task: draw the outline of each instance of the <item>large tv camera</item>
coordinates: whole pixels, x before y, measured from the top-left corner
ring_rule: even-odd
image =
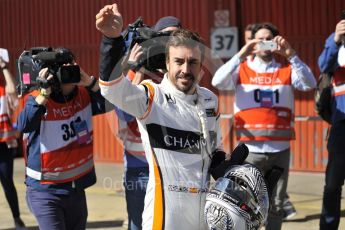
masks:
[[[132,69],[138,70],[142,67],[150,71],[155,71],[158,69],[165,69],[165,48],[171,32],[158,32],[144,24],[143,20],[140,16],[134,23],[130,24],[123,34],[126,46],[126,54],[128,54],[135,43],[142,45],[143,53],[139,61],[134,63],[128,63]]]
[[[46,88],[50,86],[54,89],[54,86],[59,87],[60,84],[73,83],[78,83],[80,80],[80,69],[78,65],[73,65],[74,57],[70,50],[63,48],[58,48],[54,49],[50,47],[35,47],[30,49],[23,52],[18,59],[17,68],[18,75],[17,76],[19,84],[17,88],[19,95],[22,95],[26,93],[30,92],[35,89],[42,88]],[[43,79],[38,77],[41,69],[47,67],[50,73],[54,76],[53,79],[49,80]],[[70,64],[72,65],[65,65]]]

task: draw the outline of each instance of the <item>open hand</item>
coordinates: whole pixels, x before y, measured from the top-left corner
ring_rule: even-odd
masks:
[[[137,43],[136,42],[130,51],[129,58],[128,57],[128,62],[138,62],[143,53],[143,50],[141,46]]]

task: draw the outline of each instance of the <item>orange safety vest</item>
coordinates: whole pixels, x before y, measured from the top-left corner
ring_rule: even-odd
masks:
[[[5,90],[5,86],[0,81],[0,142],[5,142],[16,138],[17,136],[17,131],[13,128],[9,114],[8,102],[7,99]]]
[[[46,105],[47,111],[41,121],[40,134],[40,159],[36,159],[41,162],[41,169],[26,168],[26,174],[35,179],[40,180],[42,184],[63,183],[75,180],[90,172],[94,168],[93,153],[93,148],[92,133],[93,135],[91,100],[89,95],[86,89],[79,87],[77,95],[71,101],[64,103],[57,103],[49,99]],[[84,120],[87,126],[87,131],[82,131],[81,136],[89,132],[90,138],[86,143],[78,143],[77,131],[73,124]],[[35,92],[31,94],[36,97],[39,92]]]
[[[334,72],[332,81],[333,91],[333,95],[336,97],[340,96],[344,94],[345,94],[345,66],[340,66],[342,67],[338,67],[336,71]]]
[[[294,100],[293,95],[293,91],[291,83],[291,65],[286,65],[281,67],[274,72],[270,73],[257,73],[249,67],[246,61],[240,64],[239,77],[236,87],[236,92],[234,113],[235,125],[237,137],[238,141],[288,141],[294,138],[293,123],[294,116],[293,111]]]

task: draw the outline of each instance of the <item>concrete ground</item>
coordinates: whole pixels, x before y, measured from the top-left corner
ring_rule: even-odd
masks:
[[[87,190],[87,194],[89,213],[87,229],[123,229],[122,225],[126,217],[126,212],[124,196],[122,188],[122,174],[123,168],[121,164],[103,163],[97,163],[96,168],[98,179],[98,183]],[[290,175],[288,191],[291,199],[299,213],[291,220],[283,224],[283,230],[314,230],[318,229],[319,216],[321,208],[321,203],[324,180],[324,174],[301,173],[293,172]],[[37,224],[33,216],[28,209],[25,200],[24,169],[24,161],[21,159],[16,159],[14,177],[16,187],[18,192],[21,214],[22,218],[30,230],[38,229]],[[3,193],[3,189],[0,189],[0,229],[13,229],[13,222],[9,207],[6,201]],[[343,209],[341,223],[338,229],[345,229],[345,209]],[[342,198],[342,207],[345,207],[345,202]]]

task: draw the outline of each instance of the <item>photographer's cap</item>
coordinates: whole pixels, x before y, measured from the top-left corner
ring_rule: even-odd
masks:
[[[177,18],[173,16],[165,16],[167,17],[163,17],[158,20],[154,27],[154,30],[158,32],[168,27],[176,27],[181,28],[181,21]]]

